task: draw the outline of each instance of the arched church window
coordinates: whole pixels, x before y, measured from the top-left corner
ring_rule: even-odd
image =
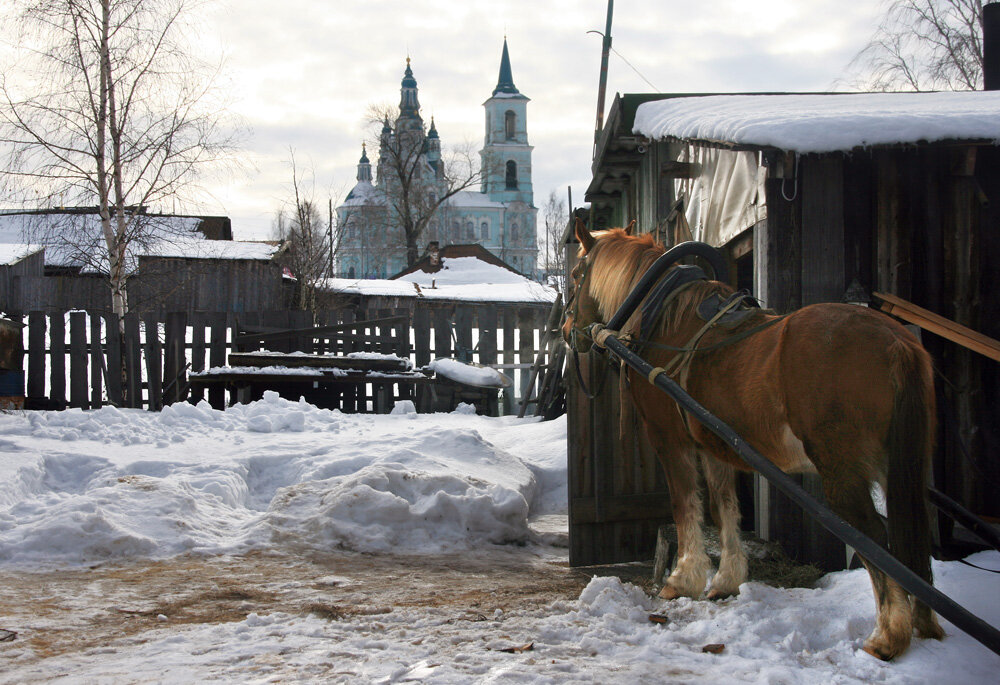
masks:
[[[355,274],[356,273],[354,264],[349,269],[348,274],[348,278],[353,279],[356,277]]]
[[[472,221],[467,221],[465,225],[466,231],[466,240],[475,240],[474,225]]]
[[[507,140],[511,140],[515,138],[516,132],[516,114],[511,110],[507,110],[505,113],[505,136]]]
[[[481,222],[481,240],[488,240],[490,237],[490,230],[488,222]]]
[[[450,238],[452,242],[456,242],[460,239],[461,231],[461,227],[458,221],[453,221],[451,227],[451,234]]]
[[[517,164],[513,160],[506,162],[506,174],[505,178],[507,190],[517,190],[518,186],[517,175]]]
[[[511,226],[511,242],[516,243],[520,241],[520,236],[519,227],[517,223],[513,223]]]

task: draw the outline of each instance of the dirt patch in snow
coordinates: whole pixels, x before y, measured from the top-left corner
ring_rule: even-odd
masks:
[[[397,607],[451,607],[457,620],[485,620],[496,612],[540,606],[559,599],[575,600],[595,572],[570,569],[564,559],[539,557],[518,549],[436,556],[402,556],[366,555],[344,552],[320,556],[298,557],[260,553],[226,557],[183,556],[167,560],[102,565],[69,570],[4,572],[4,592],[0,598],[0,627],[17,633],[16,641],[42,659],[108,644],[116,640],[179,625],[241,621],[254,612],[261,615],[276,612],[312,614],[335,621],[351,616],[387,614]]]

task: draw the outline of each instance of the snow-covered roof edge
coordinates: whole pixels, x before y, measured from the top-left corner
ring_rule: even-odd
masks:
[[[942,93],[784,94],[676,96],[644,102],[636,110],[632,133],[655,140],[674,139],[776,148],[801,153],[824,153],[876,146],[964,140],[997,143],[1000,139],[1000,91],[971,91]]]

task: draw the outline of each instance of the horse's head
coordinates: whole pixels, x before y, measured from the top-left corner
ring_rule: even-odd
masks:
[[[592,266],[596,256],[599,239],[592,234],[578,217],[575,224],[575,233],[580,244],[577,263],[572,271],[569,285],[570,290],[562,326],[563,339],[576,351],[583,353],[588,352],[593,344],[587,329],[593,324],[603,322],[599,305],[592,292]],[[623,231],[625,235],[630,235],[635,223],[633,220]]]

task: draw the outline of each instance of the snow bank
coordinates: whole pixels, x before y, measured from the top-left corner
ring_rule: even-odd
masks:
[[[0,564],[77,563],[137,556],[159,558],[186,552],[225,553],[276,547],[323,549],[334,547],[368,552],[387,551],[435,552],[530,540],[527,519],[533,502],[552,510],[551,500],[539,490],[539,474],[517,455],[517,433],[534,425],[534,421],[455,414],[418,415],[403,408],[391,416],[346,415],[268,394],[260,401],[218,412],[205,403],[172,405],[159,413],[111,409],[0,414]],[[493,441],[504,435],[504,449]],[[560,449],[565,477],[565,447]]]
[[[513,382],[494,368],[467,364],[454,359],[446,358],[437,358],[427,366],[439,375],[454,381],[477,387],[494,387],[498,388],[510,386]]]

